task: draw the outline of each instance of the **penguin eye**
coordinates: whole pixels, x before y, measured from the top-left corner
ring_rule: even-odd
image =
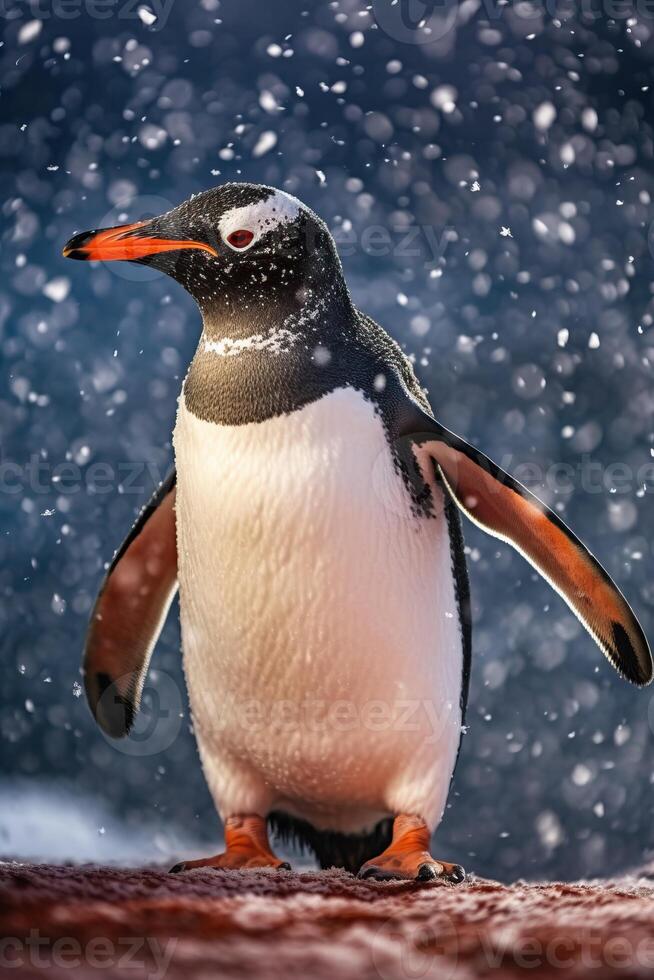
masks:
[[[252,231],[244,229],[240,229],[232,232],[226,238],[227,242],[235,249],[244,249],[252,242],[254,235]]]

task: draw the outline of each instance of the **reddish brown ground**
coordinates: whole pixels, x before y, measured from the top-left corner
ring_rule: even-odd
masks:
[[[42,976],[47,963],[47,977],[152,977],[156,978],[291,977],[300,980],[409,980],[512,976],[524,972],[537,977],[582,976],[651,977],[654,973],[654,888],[647,878],[588,884],[506,885],[474,878],[459,886],[363,883],[341,872],[306,873],[197,871],[175,877],[153,869],[123,870],[92,866],[64,867],[0,864],[0,977]]]

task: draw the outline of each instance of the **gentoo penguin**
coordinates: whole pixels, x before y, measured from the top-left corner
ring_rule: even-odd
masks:
[[[174,438],[176,468],[146,508],[110,566],[92,615],[84,661],[85,690],[97,721],[112,736],[125,736],[133,722],[152,651],[175,592],[179,586],[183,656],[196,739],[206,778],[225,828],[226,851],[172,869],[288,867],[272,852],[268,828],[312,848],[322,867],[341,866],[363,877],[461,881],[462,867],[430,856],[430,840],[444,809],[462,732],[470,671],[469,593],[459,510],[487,532],[514,546],[564,599],[618,671],[637,686],[652,680],[649,645],[629,605],[603,568],[559,517],[486,456],[440,424],[400,347],[352,302],[332,237],[322,220],[293,196],[266,186],[230,183],[197,195],[154,220],[75,235],[63,249],[68,258],[141,262],[171,275],[192,294],[202,312],[203,330],[180,395]]]

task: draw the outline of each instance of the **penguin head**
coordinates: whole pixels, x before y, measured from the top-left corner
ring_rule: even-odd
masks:
[[[193,296],[206,318],[215,309],[236,311],[245,305],[251,318],[275,300],[289,311],[302,305],[311,290],[328,288],[330,283],[343,282],[340,263],[332,237],[323,221],[297,199],[287,193],[267,186],[242,183],[228,183],[196,195],[161,216],[146,221],[76,234],[64,247],[63,255],[69,258],[87,260],[123,260],[151,266],[171,276]]]

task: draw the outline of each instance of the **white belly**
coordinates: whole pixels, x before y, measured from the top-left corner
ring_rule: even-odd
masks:
[[[191,415],[181,397],[174,437],[177,466],[177,514],[182,640],[195,731],[207,779],[221,815],[281,809],[331,829],[357,830],[395,812],[420,813],[434,827],[444,807],[459,741],[462,646],[452,571],[449,536],[440,490],[434,486],[438,516],[430,519],[413,516],[409,494],[395,467],[379,416],[359,392],[344,387],[290,415],[235,427],[218,426]]]

